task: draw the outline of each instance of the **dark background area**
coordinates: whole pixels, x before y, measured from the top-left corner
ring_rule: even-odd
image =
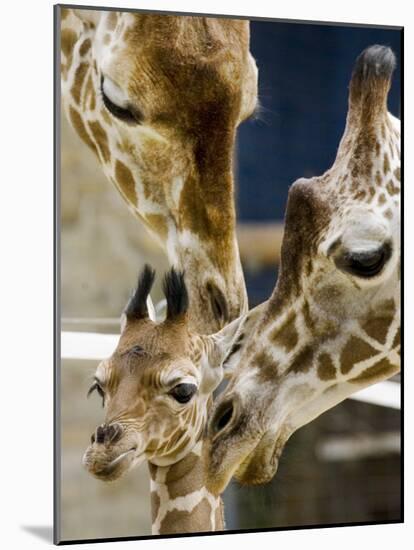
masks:
[[[354,63],[358,55],[367,47],[374,44],[386,45],[392,48],[397,58],[397,65],[389,98],[389,109],[395,116],[400,117],[401,41],[401,32],[397,30],[264,21],[251,21],[251,50],[259,69],[259,97],[261,108],[258,120],[251,120],[241,125],[238,134],[238,216],[240,220],[282,220],[284,213],[288,188],[298,177],[308,177],[321,174],[332,165],[344,129],[347,110],[348,87]]]

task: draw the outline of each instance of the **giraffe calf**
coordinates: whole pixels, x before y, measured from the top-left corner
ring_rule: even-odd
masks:
[[[147,305],[147,299],[154,281],[155,272],[146,265],[140,276],[137,287],[124,312],[121,321],[121,333],[118,345],[111,357],[101,362],[96,371],[93,384],[88,393],[97,392],[101,397],[105,412],[104,423],[95,429],[83,459],[86,469],[97,478],[107,481],[115,480],[132,467],[146,459],[153,465],[165,466],[177,463],[187,455],[201,438],[205,426],[212,393],[223,378],[223,358],[239,334],[241,324],[238,320],[214,335],[201,335],[190,330],[188,321],[189,299],[183,273],[172,269],[165,275],[164,290],[167,302],[167,312],[165,321],[157,322],[150,318]]]

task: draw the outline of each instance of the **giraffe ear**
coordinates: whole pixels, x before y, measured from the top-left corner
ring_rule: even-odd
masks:
[[[101,14],[100,10],[82,9],[73,9],[73,12],[84,22],[90,24],[94,26],[97,26]]]
[[[238,366],[241,356],[251,339],[251,338],[264,307],[266,307],[266,302],[254,308],[230,323],[220,331],[208,337],[213,339],[215,344],[214,348],[219,355],[219,364],[224,368],[224,377],[229,377]]]
[[[244,347],[244,343],[247,335],[244,329],[247,317],[247,315],[243,315],[230,323],[218,332],[208,337],[211,338],[214,343],[213,349],[214,357],[212,360],[213,366],[222,366],[224,370],[224,375],[227,376],[231,373],[238,364],[238,360]]]

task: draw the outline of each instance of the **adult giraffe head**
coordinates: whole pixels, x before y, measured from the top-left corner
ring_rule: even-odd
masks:
[[[159,322],[150,318],[147,306],[147,299],[156,274],[146,265],[140,276],[137,287],[122,316],[120,340],[112,356],[101,362],[98,367],[89,393],[97,391],[102,398],[105,411],[105,420],[93,433],[90,444],[84,456],[84,464],[88,471],[98,478],[107,481],[116,479],[132,467],[145,460],[156,466],[167,466],[178,463],[189,453],[200,440],[206,423],[207,411],[211,402],[212,393],[223,378],[222,364],[226,351],[238,335],[240,328],[238,320],[228,325],[217,334],[204,336],[194,332],[189,327],[189,299],[183,274],[172,269],[164,278],[164,290],[167,302],[167,312],[165,320]]]
[[[233,152],[237,125],[254,112],[257,99],[257,68],[249,49],[249,25],[247,21],[201,17],[154,15],[109,11],[61,10],[62,95],[66,112],[75,130],[96,154],[107,176],[117,188],[132,210],[159,239],[165,247],[171,264],[186,271],[191,304],[190,323],[201,332],[214,332],[245,311],[247,300],[235,232],[235,213],[233,195]]]
[[[334,164],[323,176],[295,181],[289,192],[279,278],[275,289],[253,331],[230,352],[228,361],[238,366],[228,386],[216,403],[209,427],[209,483],[213,490],[221,493],[233,474],[243,483],[262,483],[271,479],[277,468],[278,460],[286,441],[293,432],[359,389],[391,376],[400,370],[400,122],[387,111],[387,98],[395,62],[394,53],[387,47],[373,46],[363,52],[356,61],[350,85],[347,123]]]

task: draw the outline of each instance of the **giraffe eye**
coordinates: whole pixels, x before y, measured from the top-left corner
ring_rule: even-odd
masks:
[[[143,116],[141,112],[134,108],[128,105],[120,105],[114,102],[108,95],[105,91],[104,86],[104,80],[102,77],[101,82],[101,93],[103,102],[108,111],[115,117],[125,122],[133,124],[138,124],[142,122]]]
[[[195,384],[185,383],[181,383],[174,387],[169,393],[174,399],[180,403],[188,403],[197,390],[197,386]]]
[[[379,274],[391,256],[391,247],[388,242],[380,248],[376,250],[368,252],[347,253],[339,262],[339,267],[348,272],[362,278],[370,278]]]

